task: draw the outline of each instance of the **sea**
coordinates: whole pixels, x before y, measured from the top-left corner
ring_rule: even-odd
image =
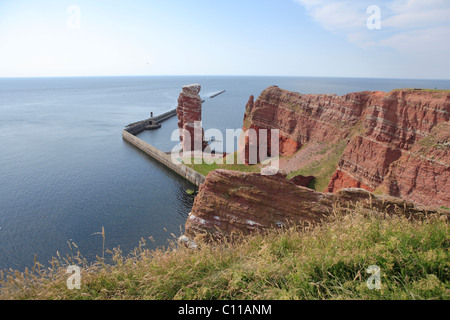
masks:
[[[217,129],[224,133],[228,129],[236,130],[242,127],[245,107],[250,95],[257,97],[267,86],[276,85],[281,88],[301,93],[329,93],[341,95],[357,91],[389,91],[399,88],[413,88],[450,89],[450,80],[374,79],[352,78],[219,76],[130,76],[118,77],[0,78],[0,270],[9,269],[22,271],[33,267],[35,260],[47,267],[52,257],[67,257],[79,251],[88,262],[96,261],[111,250],[119,249],[125,257],[141,244],[149,249],[166,248],[183,233],[186,219],[193,205],[194,197],[186,191],[196,187],[122,140],[122,129],[131,123],[174,109],[182,86],[197,83],[202,86],[201,96],[204,100],[202,124],[205,129]],[[163,123],[159,130],[142,132],[139,137],[163,151],[171,151],[178,143],[172,133],[177,130],[177,120],[175,116]],[[213,98],[210,96],[223,90],[226,92]]]

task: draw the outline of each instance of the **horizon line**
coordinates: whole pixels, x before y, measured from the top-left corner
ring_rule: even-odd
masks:
[[[300,75],[220,75],[222,74],[214,75],[207,75],[209,74],[197,75],[194,74],[190,75],[85,75],[79,76],[81,75],[74,76],[70,75],[50,76],[0,76],[0,79],[26,79],[49,78],[101,78],[138,77],[269,77],[292,78],[336,78],[359,79],[377,79],[384,80],[382,79],[391,80],[425,80],[450,81],[450,78],[406,78],[384,77],[374,77],[352,76],[322,76]]]

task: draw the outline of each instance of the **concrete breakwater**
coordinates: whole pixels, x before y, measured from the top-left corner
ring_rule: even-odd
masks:
[[[161,127],[161,122],[162,122],[173,117],[177,115],[177,113],[176,109],[174,109],[169,111],[158,116],[153,117],[137,122],[128,125],[125,130],[130,133],[134,135],[136,135],[144,131],[145,130],[150,130],[157,129]]]
[[[170,154],[168,154],[158,149],[146,142],[138,138],[136,135],[144,131],[149,126],[160,126],[160,123],[176,115],[176,109],[164,114],[128,125],[122,132],[122,136],[124,140],[131,144],[162,164],[180,175],[197,186],[199,186],[204,183],[206,177],[181,163],[174,163]]]
[[[216,97],[217,96],[222,94],[226,92],[226,90],[223,90],[210,96],[211,99]]]

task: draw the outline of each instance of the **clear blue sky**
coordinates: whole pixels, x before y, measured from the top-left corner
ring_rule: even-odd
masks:
[[[115,75],[268,75],[291,76],[370,77],[450,79],[450,0],[337,0],[119,0],[27,0],[0,0],[0,77],[21,76],[92,76]],[[381,29],[368,29],[367,20],[374,12],[366,12],[370,4],[380,7]]]

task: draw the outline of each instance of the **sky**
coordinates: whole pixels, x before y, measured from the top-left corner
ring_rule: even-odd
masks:
[[[433,79],[450,79],[450,0],[222,0],[0,0],[0,77],[81,76],[162,75],[250,75]]]

